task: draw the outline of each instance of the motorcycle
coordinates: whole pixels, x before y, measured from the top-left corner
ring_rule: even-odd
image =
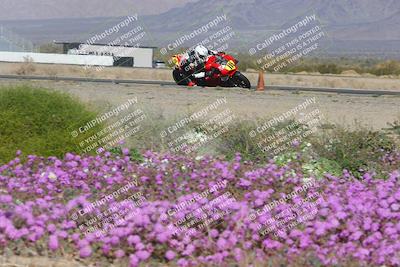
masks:
[[[237,65],[238,61],[232,56],[224,53],[220,51],[218,54],[209,56],[206,60],[204,66],[204,70],[206,74],[204,78],[193,78],[198,86],[205,86],[214,87],[218,86],[227,87],[232,87],[251,88],[250,81],[243,74],[238,71]],[[182,55],[180,54],[172,56],[172,61],[174,64],[173,77],[175,81],[178,85],[188,85],[189,82],[188,75],[191,75],[196,72],[194,70],[186,71],[181,67]]]

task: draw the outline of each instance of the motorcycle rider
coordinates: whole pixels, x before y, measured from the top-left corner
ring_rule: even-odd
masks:
[[[215,55],[219,52],[210,50],[205,47],[206,46],[201,45],[197,45],[194,49],[189,50],[183,55],[182,60],[180,65],[184,71],[186,78],[188,81],[188,86],[195,86],[196,84],[195,79],[205,78],[205,74],[204,67],[209,55]]]

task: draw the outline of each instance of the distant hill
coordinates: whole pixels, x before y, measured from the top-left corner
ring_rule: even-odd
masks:
[[[303,14],[310,14],[315,13],[322,23],[326,25],[328,29],[336,29],[345,30],[345,32],[335,31],[333,37],[336,39],[349,39],[356,40],[360,39],[379,40],[400,40],[400,0],[394,0],[282,0],[278,1],[274,0],[255,0],[251,1],[229,0],[221,0],[217,1],[209,0],[204,0],[183,7],[171,10],[158,16],[150,16],[148,22],[148,26],[154,30],[163,31],[169,31],[173,32],[179,29],[185,28],[187,24],[186,16],[190,17],[190,21],[194,21],[199,24],[206,23],[213,14],[218,14],[222,13],[227,14],[234,28],[246,31],[255,30],[271,30],[279,28],[289,21],[293,21]],[[207,10],[211,5],[212,7],[205,16],[202,10]],[[169,23],[161,23],[167,21]]]
[[[233,47],[245,48],[249,45],[266,38],[274,31],[287,27],[299,20],[305,15],[315,14],[335,44],[331,49],[348,53],[356,51],[373,51],[377,53],[388,53],[400,55],[400,0],[251,0],[247,1],[237,0],[201,0],[183,5],[160,14],[141,16],[138,24],[143,25],[148,34],[145,45],[162,46],[171,42],[181,35],[189,33],[207,23],[218,15],[226,14],[228,21],[225,25],[231,26],[237,34],[230,42]],[[0,23],[35,43],[41,43],[56,40],[83,41],[95,34],[103,31],[107,28],[114,25],[124,18],[112,16],[118,14],[130,14],[130,2],[142,3],[141,8],[149,14],[153,5],[162,10],[165,6],[167,1],[146,0],[119,0],[117,4],[110,1],[87,0],[83,2],[76,0],[63,2],[57,10],[64,15],[53,14],[57,17],[65,17],[67,13],[77,18],[19,21],[0,21]],[[14,1],[8,0],[2,0],[14,4],[17,9],[27,0]],[[42,4],[46,2],[49,7],[54,7],[54,2],[46,1],[38,1]],[[174,4],[182,4],[190,0],[175,0]],[[95,2],[97,7],[104,3],[101,9],[91,10]],[[81,6],[78,11],[72,12],[74,5]],[[34,13],[31,17],[41,17],[41,15]],[[63,10],[67,2],[70,9]],[[121,4],[127,10],[122,10]],[[0,12],[6,12],[3,8]]]
[[[174,7],[181,6],[193,0],[119,0],[115,1],[105,0],[70,0],[66,1],[62,0],[1,0],[0,16],[0,20],[27,20],[44,19],[67,18],[111,17],[117,17],[129,15],[136,13],[141,15],[158,14],[166,11]]]
[[[348,40],[400,40],[400,11],[397,12],[391,15],[392,16],[382,18],[376,21],[364,23],[352,24],[347,25],[333,26],[330,28],[333,35],[339,39]]]

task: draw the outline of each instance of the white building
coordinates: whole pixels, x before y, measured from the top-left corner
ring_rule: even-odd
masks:
[[[58,42],[58,44],[63,44],[63,49],[65,54],[82,55],[110,56],[114,57],[114,66],[138,67],[145,68],[153,68],[153,56],[155,47],[129,46],[113,46],[105,44],[92,44],[78,43]]]
[[[50,64],[60,64],[90,66],[114,66],[114,61],[113,57],[109,56],[100,56],[78,55],[52,54],[48,53],[42,53],[20,52],[12,52],[0,51],[0,62],[16,62],[21,63],[28,62]]]

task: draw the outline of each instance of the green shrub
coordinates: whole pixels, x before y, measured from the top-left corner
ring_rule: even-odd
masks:
[[[341,73],[342,70],[335,64],[331,63],[332,64],[320,64],[317,68],[318,72],[322,74],[337,74]]]
[[[255,129],[256,125],[252,122],[248,121],[239,121],[234,124],[229,126],[229,130],[220,136],[218,139],[217,149],[218,153],[224,155],[228,158],[233,158],[237,152],[241,153],[244,159],[257,159],[264,158],[265,155],[257,145],[257,141],[249,136],[249,132]]]
[[[321,132],[320,136],[316,137],[311,140],[315,153],[321,158],[335,161],[342,169],[346,169],[356,176],[359,176],[366,171],[379,171],[380,163],[382,158],[385,154],[396,150],[397,146],[394,140],[383,132],[374,131],[360,127],[360,128],[354,131],[350,131],[341,127],[337,127],[330,130],[326,130]]]
[[[39,46],[39,52],[42,53],[50,53],[63,54],[63,46],[58,44],[50,43],[46,43],[48,44],[43,44]]]
[[[26,56],[25,58],[24,56],[24,61],[16,71],[16,74],[19,75],[31,75],[36,71],[36,67],[34,63],[32,58],[28,56]]]
[[[270,159],[279,154],[286,153],[294,150],[294,147],[284,148],[282,152],[276,152],[272,149],[265,152],[262,148],[275,141],[279,141],[280,137],[272,137],[272,135],[279,132],[284,128],[286,133],[281,136],[283,137],[289,135],[287,133],[298,130],[303,134],[308,128],[304,125],[295,125],[293,120],[289,120],[279,123],[275,126],[270,128],[254,137],[250,137],[250,132],[256,130],[257,126],[268,120],[261,120],[256,124],[250,121],[241,120],[232,125],[229,126],[229,130],[222,134],[218,139],[217,152],[220,154],[224,155],[228,158],[233,158],[236,153],[241,153],[244,159],[258,162],[259,161],[265,162],[265,160]],[[282,148],[286,142],[279,142],[278,147]],[[271,137],[271,142],[265,142],[265,138]],[[294,128],[286,128],[290,125],[295,126]],[[291,141],[297,138],[289,138],[288,141]],[[304,142],[309,138],[306,138],[301,141]],[[261,142],[261,148],[259,145]]]
[[[388,130],[390,131],[400,139],[400,119],[393,122],[394,123],[389,123],[389,127],[390,126]]]
[[[379,177],[385,177],[388,171],[383,169],[382,158],[389,153],[396,152],[399,148],[396,139],[382,131],[374,131],[366,129],[360,126],[355,130],[350,130],[332,125],[329,127],[319,128],[316,132],[311,134],[300,140],[299,147],[289,147],[280,152],[276,153],[272,151],[265,152],[257,144],[267,135],[278,132],[289,125],[293,125],[293,121],[287,121],[278,125],[261,135],[259,134],[255,137],[250,137],[249,132],[256,128],[256,123],[249,121],[239,121],[229,127],[229,130],[219,137],[216,150],[218,154],[231,158],[238,152],[241,153],[243,158],[262,163],[269,159],[273,158],[278,165],[285,165],[292,162],[293,163],[300,164],[306,177],[312,175],[322,179],[324,174],[328,173],[339,176],[345,168],[357,177],[368,171],[373,171],[377,173]],[[307,126],[299,124],[297,129],[304,133],[309,130]]]
[[[279,166],[284,166],[290,164],[295,164],[299,166],[303,173],[304,177],[310,177],[312,176],[321,179],[324,175],[329,173],[333,175],[340,176],[343,170],[339,164],[334,160],[324,158],[317,155],[313,150],[311,143],[302,143],[296,151],[292,151],[277,155],[274,158],[275,163]]]
[[[131,161],[139,162],[143,162],[144,160],[144,158],[142,154],[135,148],[131,148],[133,149],[129,149],[129,154],[128,154]],[[123,154],[122,148],[120,147],[114,147],[110,149],[110,151],[111,153],[118,156],[122,156]]]
[[[9,87],[0,87],[0,163],[4,163],[15,157],[16,149],[20,149],[25,154],[34,154],[44,156],[57,156],[61,157],[67,152],[81,152],[78,143],[101,129],[101,124],[84,133],[75,138],[70,133],[95,118],[96,114],[92,111],[88,111],[81,103],[70,96],[59,92],[46,90],[27,86],[22,86],[13,88]]]
[[[399,75],[400,73],[400,62],[392,60],[389,60],[375,65],[369,72],[378,76],[385,75]]]

